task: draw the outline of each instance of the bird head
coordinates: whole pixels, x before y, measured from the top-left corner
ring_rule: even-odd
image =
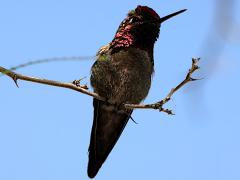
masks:
[[[154,43],[157,39],[159,36],[160,29],[161,23],[185,11],[186,9],[181,10],[163,17],[164,18],[160,18],[160,17],[152,8],[145,6],[140,6],[140,5],[135,8],[137,9],[132,10],[128,13],[126,18],[122,21],[118,29],[112,42],[111,43],[111,47],[117,48],[133,46],[138,47],[145,49],[153,48]]]

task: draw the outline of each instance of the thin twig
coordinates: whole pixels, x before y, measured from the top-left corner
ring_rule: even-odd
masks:
[[[106,101],[106,99],[93,92],[87,91],[88,87],[85,85],[80,85],[80,80],[72,82],[73,83],[62,82],[45,79],[38,78],[34,77],[31,77],[19,74],[12,71],[4,68],[0,66],[0,72],[12,78],[17,86],[18,86],[17,80],[23,80],[38,83],[43,84],[60,87],[71,89],[82,93],[93,97],[97,99],[102,101]],[[166,97],[162,100],[152,104],[124,104],[125,108],[130,109],[157,109],[162,112],[164,112],[170,115],[174,115],[173,114],[172,110],[167,109],[163,108],[163,105],[167,103],[171,98],[174,93],[182,87],[189,82],[197,80],[197,79],[192,78],[191,75],[199,68],[197,65],[198,60],[199,62],[199,58],[193,58],[192,61],[192,67],[190,68],[186,77],[182,82],[170,91]]]
[[[55,57],[42,59],[32,60],[25,63],[20,64],[16,66],[14,66],[10,68],[8,68],[8,70],[13,71],[29,66],[40,64],[52,62],[67,61],[79,61],[84,60],[93,59],[96,57],[94,56],[67,56],[65,57]],[[4,75],[5,74],[0,74],[0,77]]]

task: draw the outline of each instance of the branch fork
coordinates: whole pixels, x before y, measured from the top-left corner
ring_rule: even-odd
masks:
[[[126,109],[127,108],[131,108],[138,109],[136,108],[143,109],[156,109],[162,112],[164,112],[170,115],[174,115],[175,114],[171,111],[173,110],[163,108],[163,104],[164,105],[169,101],[170,101],[174,93],[184,86],[185,85],[190,82],[195,81],[200,79],[197,79],[191,77],[191,76],[195,71],[199,69],[199,66],[196,64],[199,62],[200,58],[192,58],[192,65],[187,74],[184,80],[175,87],[171,89],[171,90],[164,99],[161,100],[155,103],[151,104],[136,104],[138,105],[132,104],[125,104]]]

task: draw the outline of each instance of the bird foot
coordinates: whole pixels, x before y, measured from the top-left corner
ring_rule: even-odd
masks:
[[[73,84],[78,87],[80,87],[80,83],[81,79],[80,80],[76,80],[72,81],[72,85]]]
[[[86,85],[81,85],[81,81],[87,77],[84,77],[82,78],[81,79],[72,81],[72,85],[73,84],[78,87],[85,88],[83,89],[88,89],[87,85],[85,84]]]

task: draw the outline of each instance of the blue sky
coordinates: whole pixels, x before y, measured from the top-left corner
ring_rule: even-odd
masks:
[[[204,0],[200,1],[175,0],[167,1],[116,1],[104,0],[100,1],[54,0],[31,1],[27,0],[0,1],[0,17],[1,27],[0,40],[1,56],[0,65],[7,68],[34,59],[67,56],[93,56],[99,47],[111,41],[118,26],[129,10],[133,9],[138,5],[148,5],[154,9],[162,16],[184,8],[189,9],[184,13],[162,24],[160,37],[155,46],[155,74],[149,95],[145,102],[150,103],[163,98],[171,88],[182,80],[191,64],[191,57],[202,57],[200,72],[196,73],[195,77],[203,77],[203,80],[189,84],[178,92],[166,107],[173,109],[176,115],[171,116],[151,110],[136,110],[133,115],[138,124],[129,122],[120,139],[95,179],[99,180],[114,179],[191,180],[240,180],[240,163],[240,122],[238,116],[240,96],[239,98],[239,47],[240,43],[239,30],[239,20],[240,14],[236,10],[240,8],[239,2],[233,5],[233,9],[226,3],[220,14],[222,18],[220,22],[215,22],[217,6],[223,1]],[[0,77],[0,179],[9,180],[43,180],[87,179],[88,147],[93,115],[92,98],[70,90],[20,81],[18,89],[8,77]],[[77,62],[64,62],[44,64],[18,69],[19,73],[67,82],[86,76],[85,82],[89,84],[90,69],[94,60],[86,60]],[[234,19],[232,32],[226,35],[225,31],[219,30],[219,23],[225,30],[231,18]],[[232,17],[227,12],[228,8],[232,11]],[[234,1],[225,1],[229,3]]]

